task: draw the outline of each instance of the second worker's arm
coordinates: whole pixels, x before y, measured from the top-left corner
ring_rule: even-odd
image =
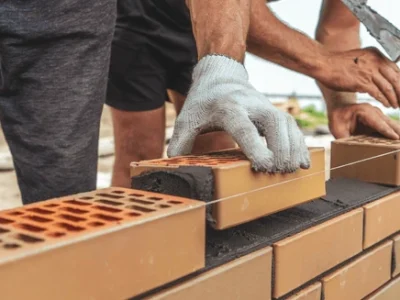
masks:
[[[360,76],[363,68],[370,72],[371,77],[365,77],[366,81],[370,80],[370,86],[374,85],[391,103],[396,102],[400,95],[399,90],[400,79],[397,67],[381,54],[374,50],[369,50],[363,54],[361,50],[356,50],[361,47],[360,36],[360,22],[340,0],[325,0],[321,8],[320,18],[316,32],[316,40],[322,44],[326,50],[336,53],[344,59],[331,62],[338,64],[341,60],[343,64],[337,66],[336,77],[338,81],[348,80],[350,76]],[[337,138],[347,137],[354,134],[368,133],[374,131],[378,132],[389,138],[397,139],[400,135],[400,125],[383,114],[381,110],[369,104],[356,104],[357,100],[356,93],[339,91],[332,89],[325,84],[319,81],[317,76],[317,83],[320,88],[326,102],[330,129],[333,135]],[[354,72],[348,72],[349,65],[353,66]],[[356,55],[356,61],[350,56],[352,54]]]
[[[385,57],[376,49],[372,48],[360,49],[359,41],[352,37],[358,34],[359,22],[340,0],[324,0],[318,29],[317,41],[298,31],[288,26],[278,19],[267,6],[264,0],[252,0],[251,7],[251,16],[247,43],[249,52],[287,68],[309,76],[333,90],[347,92],[358,92],[367,93],[386,106],[399,107],[400,99],[400,77],[399,68]],[[308,5],[306,0],[303,5]],[[350,37],[350,41],[346,40]]]

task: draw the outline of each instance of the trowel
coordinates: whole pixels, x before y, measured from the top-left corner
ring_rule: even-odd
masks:
[[[387,53],[391,59],[393,61],[397,63],[400,59],[400,30],[370,7],[366,4],[367,0],[341,0],[347,6],[366,28],[372,37],[373,37],[377,40]]]

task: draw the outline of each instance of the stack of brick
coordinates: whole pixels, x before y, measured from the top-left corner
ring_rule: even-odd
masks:
[[[181,300],[266,299],[315,300],[400,299],[400,189],[397,183],[398,168],[396,163],[392,173],[374,177],[365,173],[375,173],[376,169],[367,168],[366,160],[361,170],[354,170],[354,165],[339,173],[332,172],[330,181],[325,185],[323,149],[312,149],[312,170],[298,170],[292,174],[258,174],[250,171],[249,162],[237,151],[132,164],[132,176],[141,176],[160,169],[166,177],[141,177],[149,180],[146,190],[112,188],[55,199],[0,212],[0,281],[1,299],[146,299]],[[188,169],[181,173],[183,181],[173,181],[181,165],[205,167],[212,175],[212,188],[205,199],[191,199],[171,194],[162,180],[171,176],[172,184],[189,184]],[[361,137],[357,139],[335,141],[332,150],[332,161],[337,167],[345,162],[337,160],[337,156],[345,156],[354,161],[365,157],[365,149],[372,147],[382,149],[381,154],[390,153],[387,158],[396,161],[395,151],[400,145],[381,140],[365,143],[369,138]],[[165,188],[170,194],[150,191]],[[353,157],[348,153],[358,146]],[[206,220],[208,207],[212,216]]]

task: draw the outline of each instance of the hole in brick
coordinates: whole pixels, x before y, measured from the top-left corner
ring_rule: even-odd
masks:
[[[103,206],[97,205],[99,206],[94,206],[94,208],[96,208],[100,210],[113,213],[117,213],[122,211],[122,210],[110,207]]]
[[[117,217],[101,214],[94,214],[96,215],[92,215],[92,217],[100,219],[106,221],[119,221],[123,219]]]
[[[9,232],[9,231],[10,230],[6,229],[0,227],[0,234],[1,234]]]
[[[29,231],[34,232],[42,232],[46,230],[45,228],[40,227],[29,224],[23,223],[19,224],[17,224],[16,227]]]
[[[26,219],[28,219],[36,222],[43,223],[51,222],[53,220],[39,216],[33,215],[28,215],[23,217]]]
[[[35,207],[37,208],[30,208],[26,210],[40,214],[47,215],[54,214],[54,212],[52,211],[40,208],[39,208]]]
[[[8,244],[4,244],[3,248],[8,249],[15,249],[21,247],[19,244],[13,243],[6,243]]]
[[[64,236],[66,234],[63,232],[53,232],[46,234],[50,237],[56,238]]]
[[[182,204],[182,202],[174,200],[170,200],[169,202],[168,200],[168,203],[173,204]]]
[[[18,211],[11,211],[13,212],[9,212],[8,215],[15,216],[23,215],[23,213]]]
[[[128,216],[137,217],[142,215],[139,213],[133,212],[131,212],[127,214]]]
[[[119,202],[113,201],[112,201],[104,199],[100,199],[95,201],[98,202],[105,204],[116,206],[118,206],[124,204]]]
[[[157,200],[162,200],[162,198],[158,197],[149,197],[146,199],[154,200],[159,201]]]
[[[123,196],[119,196],[106,193],[100,193],[96,195],[100,196],[113,199],[119,199],[123,198]]]
[[[101,222],[93,222],[89,223],[90,226],[97,227],[102,226],[105,224]]]
[[[171,206],[165,204],[161,204],[159,205],[158,206],[158,207],[163,208],[170,208]]]
[[[53,207],[57,207],[60,205],[58,204],[50,203],[52,204],[47,204],[43,206],[51,208]]]
[[[135,205],[131,205],[133,206],[128,206],[128,208],[131,208],[138,211],[146,213],[154,212],[155,211],[154,209],[150,209],[148,208]]]
[[[113,193],[118,194],[122,194],[126,193],[123,191],[115,190],[113,191],[111,192]]]
[[[0,224],[7,224],[15,222],[12,220],[7,219],[2,217],[0,217]]]
[[[81,197],[78,199],[85,200],[89,200],[94,199],[94,197],[86,196],[82,197]]]
[[[38,238],[29,235],[23,234],[18,234],[14,237],[17,239],[27,243],[35,243],[42,242],[45,240]]]
[[[71,215],[66,214],[62,214],[60,215],[59,216],[59,217],[69,221],[78,222],[84,221],[87,219]]]
[[[67,211],[71,213],[78,214],[82,214],[89,213],[87,212],[89,211],[80,209],[69,207],[62,207],[61,210],[63,210]]]
[[[92,205],[90,203],[78,201],[76,200],[68,200],[63,202],[68,203],[73,205],[84,206]]]
[[[138,197],[142,197],[145,195],[141,194],[131,193],[133,194],[129,194],[129,196]]]
[[[55,225],[68,231],[70,231],[75,232],[84,230],[84,228],[79,226],[77,226],[67,223],[65,223],[61,222],[63,223],[58,223]]]
[[[154,204],[153,202],[147,201],[144,200],[131,198],[130,201],[133,202],[146,205],[150,205]]]

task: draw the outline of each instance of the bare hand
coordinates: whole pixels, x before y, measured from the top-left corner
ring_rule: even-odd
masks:
[[[377,48],[369,47],[370,48],[352,50],[343,52],[337,52],[329,54],[327,70],[321,74],[322,79],[317,79],[322,83],[329,88],[338,91],[367,93],[387,107],[398,108],[400,103],[400,71],[397,65],[384,56]]]
[[[329,127],[332,134],[335,138],[344,138],[353,135],[377,133],[377,132],[390,139],[400,139],[400,123],[395,121],[384,115],[380,109],[369,104],[352,104],[332,109],[328,114],[329,120]]]

